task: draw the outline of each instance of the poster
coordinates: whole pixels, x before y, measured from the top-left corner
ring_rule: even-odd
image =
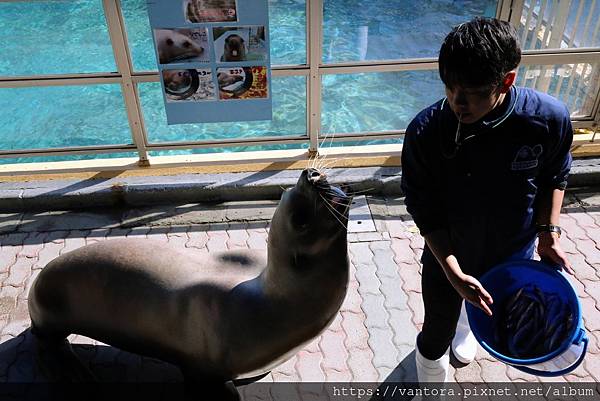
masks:
[[[147,0],[149,16],[158,64],[168,124],[268,120],[272,118],[271,79],[268,16],[268,0]]]

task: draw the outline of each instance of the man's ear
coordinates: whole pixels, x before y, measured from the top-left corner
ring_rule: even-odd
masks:
[[[503,93],[507,93],[510,89],[510,87],[514,84],[516,77],[516,70],[515,72],[514,70],[509,72],[505,75],[503,80],[501,84],[501,88],[500,92]]]

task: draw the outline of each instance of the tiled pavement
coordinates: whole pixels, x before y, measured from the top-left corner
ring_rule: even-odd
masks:
[[[377,231],[349,234],[349,245],[351,277],[345,302],[332,325],[294,357],[271,372],[263,381],[288,382],[308,382],[321,381],[354,382],[415,381],[414,354],[415,338],[423,322],[423,309],[421,301],[419,258],[423,248],[423,241],[399,199],[370,197],[369,204]],[[42,380],[34,368],[31,336],[26,330],[29,326],[27,295],[32,282],[47,262],[64,253],[90,243],[118,237],[157,238],[177,248],[194,248],[208,252],[237,248],[266,249],[268,221],[276,203],[267,201],[209,207],[197,205],[146,208],[131,211],[26,213],[0,215],[0,312],[0,381],[17,382]],[[458,382],[555,381],[600,381],[600,196],[593,191],[579,191],[568,195],[561,221],[565,234],[561,242],[576,270],[574,282],[583,305],[585,324],[590,340],[588,354],[581,366],[564,377],[546,379],[530,376],[496,361],[480,348],[476,361],[465,367],[451,368],[451,374]],[[163,363],[123,352],[80,336],[71,336],[77,351],[101,380],[150,381],[179,380],[179,371]]]

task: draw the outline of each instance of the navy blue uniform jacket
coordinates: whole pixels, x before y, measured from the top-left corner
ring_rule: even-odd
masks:
[[[435,229],[448,229],[454,252],[465,273],[477,275],[531,244],[535,237],[535,216],[537,196],[542,190],[565,189],[572,159],[569,151],[573,135],[569,112],[564,104],[552,97],[531,89],[513,87],[509,93],[507,106],[503,114],[491,121],[484,119],[468,130],[474,137],[463,136],[456,146],[455,135],[458,121],[445,99],[441,100],[420,112],[408,126],[403,144],[402,159],[402,186],[408,211],[424,236]],[[430,250],[425,246],[423,261],[434,261]]]

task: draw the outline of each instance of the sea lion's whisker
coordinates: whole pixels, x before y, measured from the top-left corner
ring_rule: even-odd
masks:
[[[350,202],[347,203],[339,202],[333,200],[329,200],[329,202],[335,204],[343,206],[347,206],[346,207],[350,205]]]
[[[327,206],[331,207],[333,211],[345,220],[348,220],[348,217],[347,217],[336,209],[331,203],[328,199],[321,195],[320,195],[327,205]]]
[[[327,202],[325,198],[322,199],[324,199],[326,208],[327,208],[335,219],[347,230],[347,225],[346,225],[336,216],[335,212],[335,208],[328,203]]]
[[[355,191],[351,191],[345,193],[348,195],[351,196],[358,194],[365,193],[371,191],[372,191],[376,188],[369,188],[367,189]]]

